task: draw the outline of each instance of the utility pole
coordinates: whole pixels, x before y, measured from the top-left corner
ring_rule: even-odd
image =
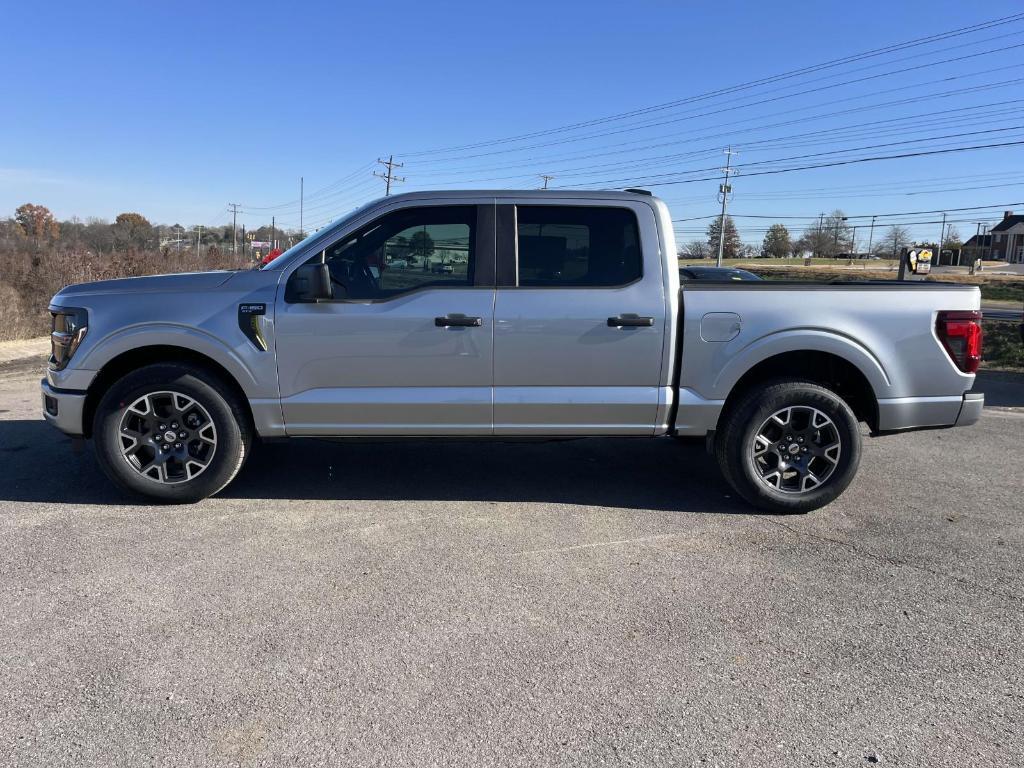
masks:
[[[719,197],[721,204],[720,225],[719,242],[717,255],[716,266],[721,267],[722,263],[724,247],[724,222],[726,214],[728,197],[732,190],[729,181],[730,174],[735,172],[731,167],[731,156],[736,153],[729,147],[723,152],[727,157],[727,165],[722,169],[724,174],[723,181],[719,186]]]
[[[232,225],[233,233],[233,255],[237,257],[237,216],[239,204],[231,203],[227,206],[232,209],[233,221]]]
[[[815,239],[815,245],[813,253],[813,257],[817,257],[819,253],[820,242],[822,233],[822,228],[824,213],[822,212],[819,216],[819,225],[817,229],[817,236]]]
[[[244,259],[245,257],[246,232],[245,225],[243,223],[242,232],[242,253]]]
[[[540,177],[543,181],[543,189],[546,190],[548,189],[548,182],[556,177],[551,175],[539,174]]]
[[[857,257],[856,248],[856,233],[857,227],[855,224],[852,229],[852,233],[850,254],[848,260],[848,265],[852,265],[852,260]]]
[[[199,258],[201,251],[201,245],[202,225],[197,225],[197,233],[196,254]]]
[[[274,250],[276,247],[275,241],[276,229],[276,220],[275,216],[272,216],[272,228],[270,244],[270,250]]]
[[[870,256],[873,243],[873,232],[875,223],[876,215],[872,216],[868,248],[868,253]]]
[[[942,227],[940,233],[940,238],[937,247],[936,252],[933,256],[933,265],[939,266],[941,262],[941,257],[943,242],[945,237],[946,223],[946,212],[943,212],[942,217]]]
[[[978,254],[981,248],[981,221],[977,222],[975,240],[975,247],[971,251],[969,257],[969,266],[970,270],[969,274],[975,274],[977,264],[980,258]],[[962,257],[967,248],[963,247],[960,252]],[[958,267],[959,265],[959,258],[958,260]]]
[[[401,168],[405,164],[394,162],[393,155],[389,155],[389,159],[386,161],[378,158],[377,163],[382,165],[387,169],[385,173],[374,172],[373,175],[386,180],[386,196],[390,195],[391,183],[405,182],[406,178],[397,176],[393,172],[394,168]]]
[[[304,177],[300,177],[300,236],[304,236],[303,225],[304,199]]]

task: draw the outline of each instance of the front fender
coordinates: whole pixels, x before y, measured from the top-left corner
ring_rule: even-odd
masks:
[[[268,389],[238,349],[233,348],[217,337],[199,328],[165,322],[150,322],[118,329],[97,340],[73,359],[74,367],[58,372],[50,372],[50,383],[58,388],[85,390],[100,370],[112,360],[127,352],[145,347],[162,346],[182,348],[212,359],[230,373],[249,398],[276,397],[276,391]],[[242,351],[251,356],[244,346]]]

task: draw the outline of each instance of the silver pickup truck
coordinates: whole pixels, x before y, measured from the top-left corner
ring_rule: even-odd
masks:
[[[100,466],[121,487],[166,501],[191,502],[218,492],[236,476],[256,439],[314,436],[466,436],[494,438],[589,436],[704,438],[733,489],[754,506],[778,512],[804,512],[831,502],[851,483],[861,456],[861,421],[873,436],[908,429],[970,425],[980,418],[984,396],[971,392],[982,349],[978,288],[936,283],[688,282],[681,288],[670,212],[662,201],[639,190],[622,192],[508,191],[419,192],[379,199],[312,235],[260,270],[142,277],[69,286],[52,298],[52,355],[42,389],[44,417],[66,434],[94,439]]]

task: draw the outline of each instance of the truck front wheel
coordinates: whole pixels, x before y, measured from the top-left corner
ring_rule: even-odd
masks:
[[[724,476],[739,495],[756,507],[778,513],[802,513],[825,506],[840,495],[855,476],[861,456],[861,439],[856,418],[848,404],[830,390],[814,383],[798,381],[775,381],[747,392],[726,414],[715,441],[716,456]]]
[[[217,493],[236,476],[249,452],[252,433],[247,415],[237,397],[218,377],[182,364],[154,364],[132,371],[108,389],[96,408],[93,431],[98,461],[106,474],[122,488],[167,502],[190,503]]]

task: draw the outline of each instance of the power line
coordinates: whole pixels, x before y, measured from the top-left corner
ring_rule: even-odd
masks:
[[[965,211],[990,210],[1004,209],[1013,206],[1022,206],[1024,202],[1011,202],[981,206],[956,207],[919,211],[909,211],[880,214],[846,215],[850,219],[870,218],[874,216],[881,217],[919,215],[945,213],[953,213]],[[789,216],[754,214],[732,214],[733,217],[742,218],[773,219],[806,219],[815,218],[812,216]],[[674,219],[672,221],[683,221]]]
[[[366,199],[361,193],[378,183],[369,174],[365,180],[340,192],[334,193],[327,202],[321,202],[316,205],[305,205],[305,212],[318,211],[329,208],[334,210],[345,207],[346,201],[354,199]],[[245,215],[264,216],[263,212],[258,209],[246,207]],[[283,212],[285,216],[297,216],[297,210]]]
[[[924,137],[864,147],[840,149],[814,154],[816,156],[881,147],[992,133],[1024,129],[1023,124],[984,130]],[[630,168],[636,168],[654,165],[665,165],[667,161],[675,159],[688,159],[708,155],[710,150],[700,150],[695,152],[640,159],[634,162],[625,161],[611,164],[611,166],[626,166]],[[772,148],[771,143],[821,132],[811,132],[811,134],[795,134],[791,136],[764,140],[743,145],[745,151],[765,151]],[[612,172],[614,168],[604,164],[598,164],[572,169],[565,169],[559,172],[559,176],[584,176],[593,175],[594,170],[607,169]],[[467,180],[461,180],[462,183],[500,181],[515,179],[529,178],[532,174],[518,174],[514,175]],[[836,139],[819,142],[808,142],[791,145],[779,144],[776,149],[834,143]],[[866,133],[867,136],[898,134],[907,136],[908,130],[894,127],[891,131]],[[635,176],[630,178],[650,178],[678,173],[674,172],[653,175]],[[839,138],[840,141],[862,138],[861,136],[852,135]],[[980,116],[964,116],[970,118],[971,122],[977,122]],[[931,126],[925,125],[915,130],[932,130]],[[765,164],[779,161],[773,160],[756,161]],[[805,155],[797,157],[808,157],[813,155]],[[706,168],[696,170],[711,170]]]
[[[791,195],[806,193],[814,193],[816,197],[820,197],[820,193],[842,193],[859,190],[883,188],[890,190],[895,183],[906,185],[917,185],[944,182],[968,180],[980,181],[1008,177],[1020,177],[1019,172],[1014,171],[974,174],[930,177],[887,179],[883,182],[874,182],[863,184],[844,185],[823,187],[807,187],[798,189],[778,190],[757,195],[745,195],[745,199],[768,199],[770,195],[785,198]],[[705,197],[701,195],[688,198],[672,198],[675,199],[701,200]]]
[[[305,200],[315,200],[322,196],[330,196],[325,194],[336,189],[343,184],[355,178],[362,173],[368,173],[373,166],[373,163],[368,163],[355,170],[324,187],[305,196]],[[246,206],[249,211],[264,211],[279,210],[283,208],[298,207],[303,202],[299,198],[288,202],[265,206]]]
[[[847,159],[790,168],[773,169],[761,171],[743,172],[746,177],[754,176],[771,175],[828,167],[832,167],[870,162],[926,156],[1022,145],[1024,141],[1012,141],[963,147],[931,150]],[[685,184],[711,180],[716,177],[702,177],[700,178],[643,182],[645,186],[657,186]],[[624,180],[612,180],[603,182],[593,182],[600,184],[611,184]]]
[[[577,129],[671,108],[682,104],[696,102],[793,78],[842,65],[968,34],[990,28],[1017,22],[1024,19],[1024,13],[1018,13],[969,26],[889,45],[883,47],[770,76],[684,98],[591,120],[583,121],[518,135],[467,144],[402,153],[407,157],[444,153],[513,142]]]
[[[730,111],[745,110],[765,104],[858,83],[871,79],[901,74],[921,68],[914,67],[842,82],[785,95],[738,104],[707,111],[681,115],[673,118],[605,131],[524,146],[466,155],[456,159],[470,159],[514,152],[519,152],[626,133],[707,117],[714,117]],[[1022,64],[1012,64],[938,79],[830,101],[823,104],[836,104],[880,94],[889,93],[989,74],[1007,69],[1019,68]],[[993,51],[988,51],[969,56],[937,62],[921,66],[935,66],[954,61],[986,54]],[[450,162],[452,158],[439,158],[420,162]],[[1023,42],[994,52],[1000,53],[1006,50],[1023,46]]]
[[[835,139],[799,143],[792,146],[810,145],[860,137],[861,135],[878,136],[894,133],[904,135],[933,129],[930,123],[907,127],[906,122],[917,115],[904,115],[896,117],[856,124],[815,130],[741,143],[745,151],[762,151],[767,144],[780,149],[780,142],[804,138],[821,137],[831,134],[846,134]],[[688,159],[702,155],[712,156],[719,151],[717,144],[712,148],[590,165],[568,167],[559,171],[559,175],[584,175],[586,170],[625,166],[636,167],[647,164],[661,164],[669,160]],[[1004,108],[985,111],[990,105],[981,105],[949,110],[944,113],[943,125],[950,126],[962,122],[976,123],[983,118],[1008,118],[1022,111],[1021,107]],[[432,171],[418,172],[416,176],[457,176],[467,174],[535,167],[537,161],[532,159],[524,162],[495,166],[445,171]],[[546,159],[550,162],[582,160],[614,154],[621,154],[689,142],[682,140],[630,149]],[[728,131],[718,134],[702,134],[704,139],[741,134],[755,129],[743,131]],[[872,126],[890,126],[881,130],[863,130]],[[528,174],[494,178],[525,178]],[[969,111],[959,116],[950,113]]]
[[[883,102],[855,108],[849,108],[819,115],[793,119],[773,124],[757,126],[748,130],[759,130],[806,122],[827,117],[835,117],[856,112],[862,112],[867,110],[918,103],[936,98],[947,98],[971,93],[1024,83],[1024,78],[1018,78],[1009,80],[962,88]],[[465,183],[486,182],[494,179],[475,179]],[[750,118],[745,120],[734,121],[736,123],[750,122],[761,118]],[[915,86],[906,86],[894,90],[904,90]],[[792,114],[793,109],[783,113],[775,114]],[[736,132],[727,132],[719,135],[728,135]],[[609,182],[589,182],[601,184]],[[825,104],[833,104],[838,102],[833,101]],[[850,99],[842,99],[838,101],[847,101]]]

